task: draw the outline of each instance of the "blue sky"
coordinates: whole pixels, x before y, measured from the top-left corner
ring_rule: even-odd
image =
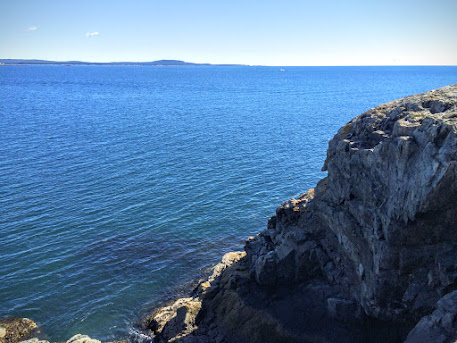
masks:
[[[177,59],[194,62],[256,64],[271,65],[457,65],[457,0],[366,0],[262,1],[250,0],[238,1],[168,0],[92,1],[80,0],[0,0],[0,58],[100,61],[151,61],[161,59]]]

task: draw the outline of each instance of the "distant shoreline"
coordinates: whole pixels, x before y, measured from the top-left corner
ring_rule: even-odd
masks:
[[[179,60],[160,60],[149,62],[96,62],[74,61],[54,61],[30,59],[0,59],[0,66],[43,65],[52,65],[73,66],[77,65],[98,66],[209,66],[246,67],[275,67],[279,68],[302,67],[456,67],[457,65],[296,65],[292,66],[270,65],[260,65],[238,64],[220,64],[187,62]]]
[[[74,65],[114,65],[125,66],[129,65],[150,66],[248,66],[250,65],[236,64],[219,64],[201,63],[197,63],[187,62],[179,60],[161,60],[149,62],[95,62],[73,61],[56,61],[40,60],[18,59],[0,59],[0,65],[65,65],[69,66]]]

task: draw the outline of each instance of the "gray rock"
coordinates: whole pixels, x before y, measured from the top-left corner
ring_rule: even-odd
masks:
[[[426,343],[430,342],[439,343],[454,343],[457,339],[457,291],[453,291],[442,298],[438,301],[436,310],[431,314],[422,318],[415,327],[409,334],[405,342],[406,343]]]
[[[246,245],[246,251],[251,264],[251,272],[258,284],[291,283],[291,275],[298,281],[312,279],[318,268],[330,282],[339,284],[360,304],[368,315],[389,320],[415,316],[429,312],[444,291],[450,287],[457,288],[457,278],[455,262],[457,258],[457,182],[457,87],[455,85],[394,101],[365,112],[340,129],[330,143],[323,169],[328,171],[328,176],[310,193],[282,204],[278,209],[267,230]],[[431,273],[429,282],[420,271]],[[281,273],[285,269],[293,268],[294,272]]]

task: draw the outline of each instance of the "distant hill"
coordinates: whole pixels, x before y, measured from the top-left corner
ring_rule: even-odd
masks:
[[[73,61],[53,61],[30,59],[0,59],[0,64],[9,65],[136,65],[159,66],[245,66],[238,64],[219,64],[199,63],[195,63],[187,62],[179,60],[161,60],[149,62],[95,62]]]

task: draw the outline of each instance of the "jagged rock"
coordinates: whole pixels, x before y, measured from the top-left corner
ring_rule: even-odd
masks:
[[[16,343],[28,338],[37,330],[37,324],[33,321],[27,318],[18,318],[15,317],[11,318],[0,319],[0,343]]]
[[[320,271],[330,282],[338,284],[349,292],[370,316],[391,320],[421,315],[430,311],[438,299],[450,288],[456,288],[457,272],[455,262],[457,258],[457,180],[457,86],[448,87],[394,101],[368,111],[341,128],[330,143],[324,167],[329,176],[320,182],[314,190],[297,199],[293,199],[281,205],[267,230],[246,246],[252,274],[258,283],[267,285],[313,278]],[[285,269],[294,269],[284,274]]]
[[[201,303],[198,299],[188,298],[183,298],[178,300],[171,305],[163,308],[155,314],[148,326],[148,328],[156,334],[160,334],[161,338],[166,341],[188,335],[188,334],[196,329],[195,319],[201,307]]]
[[[144,330],[155,336],[155,342],[171,342],[175,341],[184,342],[191,342],[195,340],[193,333],[198,329],[197,318],[202,306],[202,296],[206,295],[209,291],[216,289],[221,273],[235,262],[245,256],[245,252],[229,252],[223,256],[222,261],[213,268],[212,273],[206,281],[200,283],[197,289],[197,295],[193,297],[179,299],[172,304],[158,309],[152,315],[145,319],[141,325]],[[213,329],[212,338],[216,339],[217,333]]]
[[[453,291],[438,301],[436,310],[431,314],[422,318],[412,331],[409,334],[405,342],[406,343],[426,343],[430,342],[439,343],[453,343],[457,341],[457,291]]]
[[[323,169],[328,171],[328,176],[300,197],[284,202],[270,219],[266,230],[248,239],[245,246],[246,256],[223,268],[212,281],[202,282],[191,301],[202,304],[183,329],[171,323],[177,316],[178,305],[158,327],[170,325],[182,331],[167,335],[155,330],[158,341],[193,342],[212,342],[217,340],[233,342],[402,342],[419,319],[433,312],[436,302],[444,295],[457,289],[457,164],[457,84],[391,102],[365,112],[340,129],[330,143]],[[455,313],[446,308],[450,298],[444,297],[431,317],[424,317],[407,339],[412,339],[431,326],[434,335],[437,327],[449,338],[455,325]]]

